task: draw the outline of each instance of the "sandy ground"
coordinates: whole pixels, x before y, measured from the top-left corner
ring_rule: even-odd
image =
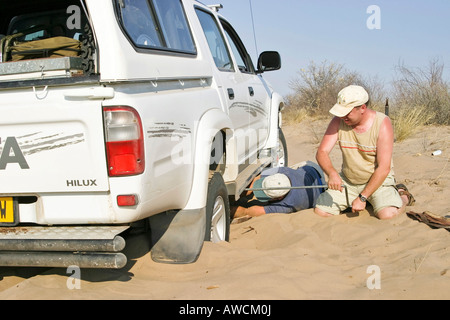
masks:
[[[141,236],[128,239],[129,264],[123,270],[81,270],[80,288],[69,289],[68,283],[74,284],[65,269],[0,268],[0,299],[217,299],[221,300],[252,299],[286,300],[299,299],[450,299],[450,232],[444,229],[433,229],[404,215],[389,221],[381,221],[372,216],[369,209],[358,216],[344,215],[333,218],[319,218],[309,209],[290,215],[268,215],[231,226],[231,242],[217,244],[205,243],[201,256],[196,263],[188,265],[167,265],[153,262]],[[442,216],[450,214],[450,127],[432,127],[419,130],[412,138],[395,145],[394,163],[397,180],[406,184],[416,199],[416,205],[406,209],[417,212],[429,211]],[[315,151],[326,126],[324,122],[309,122],[283,128],[288,140],[290,164],[307,160],[314,160]],[[336,147],[332,157],[336,163],[340,163],[340,154]],[[430,154],[438,148],[443,154],[437,157]]]

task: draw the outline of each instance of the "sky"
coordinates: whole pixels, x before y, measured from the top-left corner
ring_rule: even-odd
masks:
[[[233,26],[245,44],[256,66],[258,52],[267,51],[278,51],[282,59],[282,70],[264,73],[264,76],[282,96],[294,93],[288,84],[298,77],[298,72],[309,65],[312,61],[317,64],[324,62],[341,64],[348,70],[357,72],[366,77],[376,77],[389,88],[396,75],[395,68],[400,64],[413,68],[426,69],[431,59],[437,59],[445,65],[444,78],[450,81],[450,0],[445,0],[261,0],[202,0],[207,5],[222,3],[224,8],[219,11]]]

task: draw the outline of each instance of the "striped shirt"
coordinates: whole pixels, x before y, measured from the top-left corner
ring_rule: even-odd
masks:
[[[342,172],[349,182],[356,184],[364,184],[368,182],[378,165],[376,156],[377,154],[377,143],[381,125],[386,116],[382,113],[376,111],[376,117],[371,127],[365,133],[358,133],[353,130],[351,126],[346,125],[344,121],[341,120],[339,130],[338,143],[341,149],[343,157]],[[393,169],[391,164],[391,174],[393,174]]]

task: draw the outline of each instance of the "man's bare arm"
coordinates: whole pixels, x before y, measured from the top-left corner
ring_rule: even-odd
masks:
[[[255,217],[260,216],[265,214],[265,211],[263,206],[251,206],[247,208],[245,207],[240,206],[238,207],[237,207],[235,212],[234,214],[234,218],[236,218],[244,216],[248,216]]]
[[[387,116],[383,122],[380,129],[379,137],[377,143],[377,160],[378,166],[377,166],[368,183],[362,193],[365,197],[369,197],[371,195],[382,185],[389,173],[391,169],[391,165],[393,150],[394,138],[394,134],[392,125],[390,120]]]
[[[329,156],[330,153],[334,147],[338,139],[338,133],[340,122],[340,118],[336,117],[331,121],[323,138],[316,154],[316,159],[318,163],[322,169],[327,175],[329,179],[328,184],[330,189],[338,190],[342,190],[342,180],[339,174],[333,165]]]

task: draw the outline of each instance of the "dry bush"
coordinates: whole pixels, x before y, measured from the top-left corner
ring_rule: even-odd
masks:
[[[294,95],[289,100],[290,106],[306,110],[311,115],[316,115],[326,113],[336,102],[338,92],[347,85],[353,82],[355,75],[347,74],[342,65],[333,63],[324,62],[318,65],[312,61],[305,69],[302,68],[298,73],[299,77],[290,82],[290,88],[294,91]]]
[[[423,113],[427,113],[423,117],[428,119],[427,124],[450,125],[450,99],[449,84],[443,78],[444,65],[437,58],[429,62],[428,68],[416,68],[408,67],[402,64],[398,65],[396,69],[397,73],[397,78],[394,82],[395,104],[402,108],[406,108],[406,111],[399,111],[400,114],[415,113],[419,113],[414,109],[418,109]]]
[[[392,120],[397,141],[405,139],[415,132],[418,127],[429,124],[450,125],[450,92],[449,85],[443,78],[444,65],[438,59],[430,61],[428,68],[412,68],[401,64],[396,67],[396,77],[393,82],[390,103],[390,116]],[[375,110],[383,112],[388,95],[383,83],[376,77],[362,76],[355,72],[348,71],[342,64],[332,63],[326,61],[319,64],[312,62],[305,68],[298,71],[298,78],[291,81],[290,88],[295,92],[286,98],[287,106],[283,112],[283,116],[287,123],[297,123],[311,117],[318,118],[329,117],[329,110],[336,103],[338,91],[351,84],[361,85],[368,91],[370,98],[370,107]]]
[[[342,64],[332,63],[325,61],[320,64],[312,62],[305,68],[302,68],[298,73],[298,77],[290,82],[290,88],[295,92],[287,98],[287,107],[285,113],[285,118],[289,121],[295,121],[295,118],[306,113],[309,116],[318,118],[325,117],[329,117],[329,111],[336,102],[338,93],[345,87],[352,84],[364,86],[371,97],[371,107],[377,110],[381,110],[385,102],[384,86],[376,77],[368,78],[367,79],[355,72],[349,71]]]

